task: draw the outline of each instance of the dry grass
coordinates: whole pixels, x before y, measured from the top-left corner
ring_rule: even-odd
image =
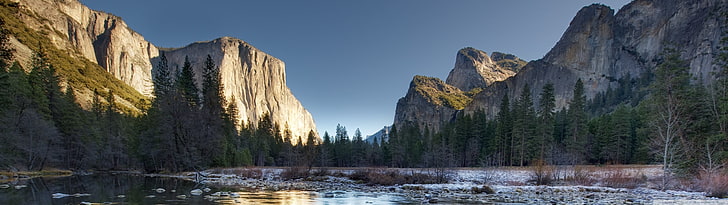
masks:
[[[426,184],[443,183],[448,180],[437,174],[428,174],[420,172],[417,172],[413,170],[408,173],[402,171],[397,169],[358,169],[348,176],[350,179],[355,180],[361,181],[371,185],[383,185],[390,186],[388,185],[407,184]]]
[[[602,183],[604,186],[616,188],[628,188],[633,189],[638,187],[646,182],[647,180],[646,176],[642,175],[637,175],[628,173],[623,169],[618,169],[606,174],[606,176],[602,178]]]
[[[282,170],[284,171],[280,173],[280,177],[285,180],[300,179],[306,178],[310,176],[309,170],[307,168],[295,166]]]
[[[702,172],[699,177],[700,185],[703,191],[705,191],[707,196],[714,197],[724,198],[728,198],[728,173],[724,172],[718,172],[712,173],[706,172]]]

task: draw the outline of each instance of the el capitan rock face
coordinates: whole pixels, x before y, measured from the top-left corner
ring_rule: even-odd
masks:
[[[92,10],[75,0],[23,0],[18,2],[21,9],[27,10],[34,15],[20,17],[30,28],[47,33],[53,44],[60,49],[65,50],[73,57],[86,59],[99,65],[115,77],[145,96],[152,97],[154,88],[152,72],[160,54],[159,49],[130,28],[121,18],[107,13]],[[194,43],[182,48],[167,49],[166,53],[171,68],[183,63],[185,56],[189,56],[193,64],[198,86],[201,86],[202,62],[208,54],[212,56],[221,73],[227,100],[234,100],[239,110],[239,120],[246,122],[251,121],[256,122],[265,113],[269,113],[275,123],[280,125],[282,129],[288,128],[294,136],[291,141],[296,142],[298,136],[305,137],[310,130],[317,131],[312,116],[293,95],[286,85],[285,66],[282,61],[259,50],[239,39],[226,37],[207,42]],[[16,59],[25,65],[29,65],[33,45],[25,45],[15,40],[11,40],[11,46],[17,50]],[[89,98],[90,94],[78,96]]]
[[[721,34],[726,30],[721,25],[719,13],[728,7],[728,0],[700,0],[690,1],[668,0],[636,0],[621,8],[617,14],[611,8],[597,4],[586,6],[578,12],[557,44],[541,59],[530,62],[513,76],[502,80],[495,80],[489,83],[480,80],[473,69],[466,72],[454,70],[464,67],[458,65],[473,65],[487,60],[469,60],[473,59],[486,59],[476,52],[466,52],[476,54],[471,58],[462,58],[459,52],[456,62],[456,66],[448,77],[447,82],[460,88],[470,89],[481,86],[482,91],[476,94],[463,110],[467,114],[483,109],[490,116],[496,116],[502,98],[506,93],[512,98],[519,95],[523,87],[527,84],[531,87],[531,96],[538,96],[543,86],[548,83],[554,83],[557,110],[566,107],[573,94],[574,83],[579,79],[583,80],[587,98],[591,98],[610,87],[614,88],[618,86],[617,79],[626,77],[635,78],[646,72],[650,72],[660,60],[660,53],[666,48],[674,48],[679,50],[682,58],[690,63],[690,73],[705,83],[712,83],[714,77],[710,74],[719,70],[713,63],[713,57],[719,50]],[[395,116],[395,125],[401,119]],[[496,69],[489,72],[500,73]]]
[[[309,131],[317,132],[312,116],[293,95],[286,85],[285,65],[283,61],[265,53],[238,38],[224,37],[210,41],[193,43],[185,47],[163,51],[169,62],[170,69],[181,68],[186,56],[188,57],[194,70],[197,84],[201,88],[203,63],[209,53],[214,63],[218,66],[222,79],[223,89],[227,99],[235,103],[239,110],[238,117],[244,123],[252,122],[257,123],[264,114],[268,113],[274,122],[279,124],[282,130],[288,128],[294,136],[291,142],[295,144],[299,136],[305,139]],[[154,59],[155,64],[159,59]],[[170,73],[176,73],[173,69]]]

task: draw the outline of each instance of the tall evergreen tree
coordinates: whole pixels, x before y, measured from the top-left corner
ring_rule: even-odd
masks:
[[[550,151],[553,140],[554,134],[555,112],[554,114],[555,106],[554,87],[552,83],[548,83],[543,86],[539,101],[539,107],[538,114],[539,122],[538,133],[539,137],[536,141],[538,152],[538,158],[542,160],[546,158],[546,154]]]
[[[508,165],[512,165],[511,159],[513,147],[511,142],[512,138],[512,133],[513,125],[509,98],[507,92],[502,99],[500,106],[500,110],[497,115],[497,122],[495,142],[492,143],[497,146],[496,159],[498,157],[499,165],[503,166]]]
[[[533,101],[531,94],[530,86],[527,83],[523,88],[520,96],[513,109],[513,136],[515,144],[517,165],[522,166],[526,165],[527,162],[533,158],[534,152],[530,149],[533,142],[532,140],[535,124],[535,113],[533,107]]]
[[[218,164],[226,164],[222,157],[225,152],[234,152],[218,148],[223,147],[232,148],[232,138],[235,132],[227,132],[223,130],[225,128],[223,120],[224,107],[227,103],[224,97],[220,74],[213,61],[211,56],[208,54],[204,64],[203,72],[202,103],[202,136],[198,146],[201,151],[202,157],[207,159],[214,158],[218,159]]]
[[[563,139],[566,146],[567,152],[571,153],[568,160],[578,164],[583,160],[583,156],[586,156],[587,151],[586,146],[588,130],[587,125],[587,116],[585,108],[586,108],[586,97],[582,80],[578,79],[574,87],[572,100],[570,101],[567,113],[567,139]]]
[[[182,69],[178,76],[176,81],[179,92],[186,101],[189,104],[194,107],[198,106],[200,101],[199,96],[199,90],[195,83],[195,77],[194,72],[188,57],[186,55]]]

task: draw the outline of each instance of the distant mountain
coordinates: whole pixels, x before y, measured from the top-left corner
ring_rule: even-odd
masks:
[[[225,93],[228,101],[234,101],[240,111],[237,118],[244,123],[252,122],[256,123],[263,114],[268,113],[274,122],[280,125],[281,129],[289,129],[294,136],[292,142],[299,136],[306,137],[309,131],[316,130],[312,116],[293,95],[286,85],[285,66],[282,61],[261,51],[241,40],[228,37],[221,38],[211,41],[194,43],[182,48],[162,49],[145,40],[143,36],[133,30],[119,17],[104,12],[91,10],[76,0],[29,0],[15,1],[3,0],[3,16],[11,30],[10,47],[16,50],[15,57],[25,67],[30,64],[32,53],[43,47],[49,54],[49,58],[59,69],[59,75],[78,92],[79,102],[86,108],[90,107],[94,90],[104,93],[113,92],[118,102],[130,112],[141,112],[153,96],[153,71],[161,52],[166,52],[172,70],[184,61],[185,56],[189,57],[194,67],[197,85],[201,86],[202,68],[201,63],[208,54],[212,56],[222,76]]]
[[[528,63],[513,55],[495,52],[489,57],[486,52],[468,47],[457,51],[455,65],[449,74],[446,82],[436,78],[421,76],[415,76],[405,97],[401,98],[397,104],[394,123],[398,128],[408,124],[413,123],[424,129],[439,130],[441,126],[455,119],[455,114],[470,104],[474,96],[480,92],[486,87],[494,83],[505,80],[513,76]]]
[[[389,139],[389,134],[391,130],[391,126],[384,126],[382,129],[371,135],[368,135],[365,139],[366,142],[372,144],[377,143],[381,143],[383,138],[384,141],[388,141]]]
[[[530,62],[524,66],[513,70],[501,64],[493,65],[493,59],[502,59],[492,56],[488,60],[487,55],[472,48],[466,48],[458,52],[455,66],[443,85],[439,79],[428,79],[432,84],[415,83],[423,79],[415,76],[406,95],[398,101],[394,121],[395,126],[411,124],[436,131],[444,124],[453,120],[458,112],[471,113],[483,109],[491,118],[498,112],[500,102],[506,94],[512,98],[517,97],[524,86],[530,85],[531,96],[538,96],[543,86],[548,83],[554,83],[557,110],[566,107],[572,97],[574,84],[580,78],[584,83],[587,98],[593,98],[596,94],[619,86],[618,80],[624,78],[635,79],[651,71],[660,60],[660,53],[666,48],[674,48],[680,51],[682,59],[690,63],[690,73],[705,84],[713,83],[715,77],[710,74],[718,71],[719,67],[713,64],[715,54],[719,52],[720,40],[725,29],[719,15],[728,5],[728,0],[636,0],[622,7],[616,15],[614,10],[604,5],[595,4],[584,7],[578,12],[557,44],[541,59]],[[465,91],[471,91],[472,97],[456,100],[466,105],[441,103],[451,96],[458,96]],[[420,92],[428,89],[434,92]],[[431,93],[447,93],[445,95]]]

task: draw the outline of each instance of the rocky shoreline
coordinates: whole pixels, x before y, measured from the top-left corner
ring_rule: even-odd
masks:
[[[360,193],[383,194],[402,196],[409,201],[430,203],[434,202],[447,203],[514,203],[537,204],[682,204],[686,203],[695,204],[728,204],[728,199],[721,199],[708,197],[702,192],[674,191],[660,191],[655,189],[642,187],[632,188],[615,188],[599,186],[537,186],[528,184],[527,170],[504,170],[493,172],[470,169],[458,169],[451,172],[447,183],[433,184],[416,184],[374,185],[351,179],[347,176],[351,175],[355,170],[343,169],[332,171],[327,175],[316,176],[294,179],[285,179],[281,177],[286,168],[256,168],[260,173],[254,177],[247,177],[238,169],[219,169],[196,173],[187,173],[171,176],[178,178],[195,181],[211,186],[252,192],[273,191],[286,191],[290,190],[315,192],[323,197],[335,196],[333,193]],[[492,177],[483,177],[485,174]]]

